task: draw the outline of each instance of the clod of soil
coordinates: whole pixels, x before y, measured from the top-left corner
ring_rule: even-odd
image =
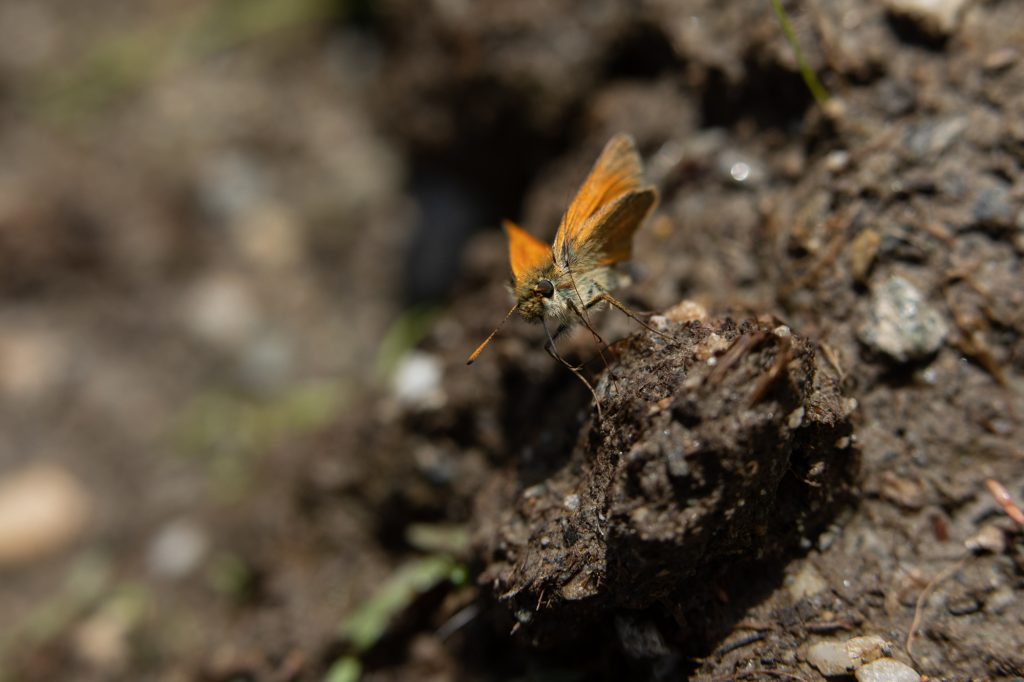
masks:
[[[765,561],[795,550],[831,518],[848,491],[856,458],[850,416],[855,404],[842,396],[838,379],[827,364],[819,362],[815,344],[772,320],[726,320],[662,324],[671,341],[649,332],[634,335],[613,347],[618,358],[597,383],[604,416],[594,411],[563,466],[539,482],[524,483],[522,475],[501,475],[478,497],[478,538],[487,567],[480,578],[513,613],[516,629],[541,646],[578,632],[580,624],[610,622],[624,611],[671,604],[674,617],[705,603],[711,576],[731,564]]]

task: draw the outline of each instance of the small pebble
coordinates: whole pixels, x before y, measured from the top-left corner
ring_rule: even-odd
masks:
[[[171,579],[183,578],[193,572],[200,564],[206,555],[209,545],[208,538],[201,528],[187,520],[180,519],[171,522],[161,528],[151,542],[147,552],[147,565],[150,571],[158,576]]]
[[[921,682],[921,677],[917,672],[907,665],[891,658],[881,658],[856,670],[855,677],[858,682]]]
[[[927,120],[909,127],[910,133],[906,141],[906,148],[920,159],[937,156],[947,150],[953,143],[957,141],[968,128],[968,119],[964,116],[954,116],[941,120]]]
[[[828,589],[828,583],[812,563],[807,562],[796,575],[792,577],[791,581],[786,584],[786,589],[793,600],[796,601],[816,595]]]
[[[826,676],[847,675],[859,667],[876,660],[892,660],[881,658],[891,652],[891,645],[883,638],[874,635],[855,637],[843,642],[833,640],[815,643],[807,650],[807,661]]]
[[[892,277],[873,289],[868,319],[858,330],[860,341],[901,363],[925,358],[936,352],[942,345],[948,333],[947,323],[939,310],[926,301],[922,293],[908,281],[900,277]]]
[[[866,228],[850,243],[849,257],[851,273],[857,281],[863,282],[876,258],[882,240],[878,232],[871,228]]]
[[[68,471],[55,465],[37,464],[0,479],[0,567],[25,564],[57,552],[71,544],[80,536],[86,525],[91,504],[86,491]]]
[[[845,642],[846,649],[851,659],[857,665],[863,665],[887,655],[891,653],[891,646],[886,640],[876,635],[871,635],[867,636],[855,637]]]
[[[264,202],[254,209],[247,212],[232,223],[230,232],[235,242],[235,246],[247,262],[270,271],[283,271],[301,266],[304,262],[306,246],[299,219],[288,208],[268,202]]]
[[[790,414],[787,421],[787,426],[791,429],[797,429],[802,425],[805,414],[805,409],[801,406],[796,409],[792,412]]]
[[[38,400],[50,396],[67,376],[72,356],[66,344],[59,334],[50,331],[18,329],[12,324],[0,336],[0,390],[14,401],[20,403]]]
[[[835,150],[826,155],[825,164],[827,170],[834,174],[840,173],[849,167],[850,159],[849,151],[841,150]]]
[[[261,317],[257,303],[247,282],[240,277],[227,274],[219,274],[204,278],[195,283],[185,297],[183,314],[186,327],[194,336],[222,350],[235,351],[256,333]]]
[[[855,669],[855,665],[842,642],[834,641],[817,642],[807,650],[806,659],[813,666],[823,675],[828,677],[848,674]]]
[[[981,608],[981,603],[971,595],[962,595],[947,599],[946,608],[949,613],[954,616],[960,616],[967,615],[978,612]]]
[[[392,388],[395,396],[401,404],[408,407],[429,408],[437,407],[444,403],[445,397],[441,384],[442,376],[442,363],[436,356],[422,351],[415,350],[406,354],[399,363],[392,380]]]
[[[920,509],[928,502],[928,492],[926,486],[920,479],[903,477],[889,471],[885,471],[880,475],[878,488],[882,497],[906,509]]]
[[[1015,201],[1011,193],[1011,187],[1008,183],[1001,181],[987,181],[979,192],[972,209],[974,223],[981,228],[1007,229],[1013,226],[1015,221]]]
[[[668,327],[668,319],[663,315],[652,315],[648,321],[648,325],[652,328],[658,331],[665,331]]]
[[[145,606],[144,599],[141,593],[124,592],[116,593],[81,623],[74,628],[71,639],[75,654],[95,669],[103,672],[106,679],[122,677],[125,668],[131,659],[132,647],[131,636]]]
[[[1003,553],[1006,548],[1006,539],[1003,530],[994,525],[990,524],[981,528],[977,533],[966,540],[965,543],[966,548],[973,552],[980,553],[985,552],[998,555]]]
[[[911,21],[924,33],[936,38],[948,37],[957,29],[964,9],[967,4],[967,0],[887,0],[886,5],[889,11],[894,15]]]
[[[986,72],[995,73],[1006,69],[1014,65],[1020,58],[1020,52],[1013,48],[1002,48],[988,54],[984,60],[983,67]]]
[[[706,319],[708,315],[707,310],[697,302],[689,300],[683,300],[664,312],[664,317],[674,322],[683,323],[693,321],[702,321]]]

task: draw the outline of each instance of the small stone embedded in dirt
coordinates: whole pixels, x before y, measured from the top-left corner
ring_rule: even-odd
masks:
[[[924,482],[917,478],[913,479],[901,477],[892,472],[886,471],[878,478],[878,492],[883,498],[892,502],[905,509],[917,510],[923,507],[927,501],[927,492]]]
[[[833,640],[818,642],[808,647],[806,655],[807,661],[826,676],[848,675],[859,667],[891,653],[890,643],[878,636],[872,635],[852,638],[844,642]]]
[[[1020,54],[1019,50],[1012,48],[1000,48],[988,54],[984,61],[983,66],[986,72],[993,73],[1002,71],[1011,67],[1020,59]]]
[[[63,468],[54,465],[38,464],[0,479],[0,567],[20,565],[39,559],[65,548],[77,539],[84,529],[91,505],[88,495],[76,478]]]
[[[794,601],[796,601],[816,595],[828,589],[828,583],[826,580],[812,563],[806,562],[796,575],[787,584],[787,590]]]
[[[849,256],[851,273],[858,282],[864,281],[876,257],[882,240],[880,235],[876,230],[869,228],[861,232],[853,241],[850,246]]]
[[[927,119],[908,127],[908,132],[905,142],[905,148],[920,161],[925,161],[935,159],[945,152],[960,138],[970,125],[966,116],[954,115],[945,118]]]
[[[934,38],[944,38],[949,36],[957,29],[964,10],[967,4],[967,0],[887,0],[886,5],[892,15],[912,22],[923,33]]]
[[[426,408],[437,407],[444,404],[445,396],[441,385],[442,371],[441,362],[435,355],[421,351],[415,350],[406,354],[399,362],[392,380],[392,388],[395,396],[402,405],[408,407]]]
[[[662,316],[668,320],[674,322],[679,322],[702,321],[708,318],[708,314],[706,308],[697,302],[687,299],[673,306],[664,312]]]
[[[876,635],[871,635],[851,638],[845,644],[846,651],[855,664],[859,666],[875,660],[891,653],[891,645],[884,639]]]
[[[855,672],[855,677],[858,682],[921,682],[921,677],[913,668],[892,658],[881,658],[859,668]]]
[[[27,403],[52,395],[66,377],[70,368],[71,354],[60,334],[47,330],[28,330],[11,326],[0,332],[0,394],[18,403]]]
[[[852,433],[849,408],[827,363],[818,364],[816,346],[796,333],[776,335],[777,322],[725,320],[673,323],[666,331],[672,342],[649,332],[634,334],[613,347],[618,358],[595,385],[604,407],[601,420],[593,410],[571,453],[544,450],[544,443],[533,443],[535,461],[549,460],[551,469],[542,482],[502,474],[477,497],[476,538],[487,567],[481,577],[518,622],[517,629],[536,645],[572,637],[586,622],[608,622],[617,615],[672,600],[699,611],[714,603],[713,583],[723,567],[753,562],[755,566],[793,550],[826,526],[848,491],[856,450],[835,445]]]
[[[148,547],[146,558],[148,569],[158,576],[171,579],[183,578],[193,572],[200,564],[206,555],[209,547],[209,540],[204,530],[194,523],[186,519],[178,519],[168,523],[159,530]]]
[[[241,277],[227,274],[220,274],[204,278],[192,285],[192,289],[185,297],[182,311],[184,326],[197,338],[218,348],[231,351],[237,350],[257,332],[262,322],[258,305],[253,293]]]
[[[965,547],[970,551],[979,553],[984,552],[995,554],[1002,554],[1006,548],[1006,540],[1004,530],[993,524],[987,524],[980,529],[977,533],[965,540]]]
[[[1002,180],[990,179],[984,179],[980,184],[972,210],[972,216],[975,226],[997,230],[1005,230],[1014,226],[1015,218],[1015,203],[1010,184]]]
[[[942,345],[948,332],[948,325],[940,311],[926,301],[921,291],[902,277],[893,276],[873,289],[867,319],[858,330],[859,339],[868,346],[887,355],[898,362],[906,362],[924,359],[935,353]]]
[[[855,669],[855,665],[842,642],[836,641],[826,641],[816,643],[809,647],[806,654],[806,660],[822,674],[828,677],[842,675],[847,675]]]
[[[127,591],[111,597],[86,619],[75,627],[72,638],[72,643],[75,654],[90,664],[96,671],[102,671],[104,677],[108,679],[118,677],[131,658],[131,635],[144,610],[143,597]]]
[[[834,150],[825,156],[825,165],[827,170],[831,173],[837,174],[843,172],[849,167],[850,161],[850,155],[848,151],[844,150]]]

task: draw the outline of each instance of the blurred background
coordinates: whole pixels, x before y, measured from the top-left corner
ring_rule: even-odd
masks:
[[[496,226],[505,216],[548,231],[601,144],[627,120],[649,157],[662,141],[704,127],[736,124],[745,98],[766,94],[725,88],[748,66],[761,70],[783,121],[798,121],[811,100],[795,72],[776,63],[742,65],[728,34],[700,18],[670,2],[645,3],[451,0],[93,0],[4,0],[0,5],[0,524],[0,679],[240,679],[237,671],[264,671],[266,679],[292,679],[311,666],[309,651],[328,651],[344,614],[377,586],[390,563],[383,523],[358,505],[332,507],[330,523],[309,524],[310,505],[296,479],[374,487],[373,457],[342,435],[321,436],[341,416],[358,410],[403,366],[411,383],[440,371],[432,364],[410,366],[406,355],[453,293],[487,280],[459,278],[465,245],[474,232],[491,230],[482,271],[493,282],[507,277]],[[771,36],[773,53],[792,63],[766,2],[744,40]],[[556,187],[536,205],[523,204],[528,188],[544,181]],[[479,339],[473,329],[451,352],[463,357]],[[321,449],[320,470],[290,453]],[[501,307],[479,311],[481,330],[500,319]],[[670,305],[683,289],[671,288],[657,302]],[[371,471],[347,473],[357,459]],[[700,86],[696,99],[679,93]],[[702,55],[688,65],[685,50]]]

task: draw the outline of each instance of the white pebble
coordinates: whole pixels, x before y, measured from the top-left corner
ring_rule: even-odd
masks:
[[[892,658],[880,658],[856,670],[855,677],[858,682],[921,682],[921,677],[917,672],[907,665]]]
[[[175,579],[184,577],[193,572],[201,563],[207,552],[209,544],[208,538],[201,528],[188,520],[175,520],[162,527],[149,546],[147,554],[147,565],[152,572],[161,577]]]
[[[927,301],[922,293],[908,281],[900,277],[893,277],[873,288],[868,317],[858,330],[858,335],[862,342],[900,362],[922,359],[936,352],[942,345],[948,332],[948,326],[941,312]]]
[[[441,386],[442,374],[442,365],[437,357],[424,351],[414,350],[406,354],[399,363],[392,380],[392,388],[395,396],[402,405],[410,407],[431,408],[443,404],[445,397]]]
[[[24,564],[61,550],[76,540],[85,528],[91,504],[86,492],[75,478],[64,469],[54,465],[37,464],[0,480],[0,566]]]
[[[953,33],[957,27],[968,0],[887,0],[886,4],[891,13],[914,22],[922,31],[936,37],[944,37]]]
[[[855,666],[842,642],[834,641],[817,642],[808,648],[806,655],[807,661],[819,671],[822,675],[829,676],[847,675],[854,670]]]

